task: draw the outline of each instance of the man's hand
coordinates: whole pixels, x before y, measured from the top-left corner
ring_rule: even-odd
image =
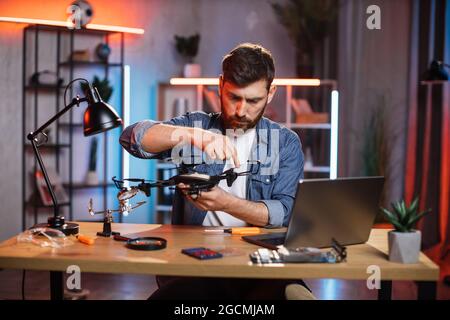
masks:
[[[191,144],[203,151],[212,159],[227,160],[232,159],[235,167],[240,167],[240,164],[236,149],[228,137],[224,135],[211,132],[203,129],[197,128],[192,128],[191,135]]]
[[[213,187],[210,191],[203,191],[198,195],[190,195],[186,192],[189,186],[182,183],[179,183],[177,186],[183,193],[185,197],[197,207],[201,210],[210,211],[222,211],[226,212],[236,197],[217,186]]]
[[[188,195],[187,190],[189,186],[181,183],[176,186],[184,193],[185,198],[189,201],[196,207],[201,210],[208,211],[222,211],[227,213],[252,225],[264,227],[269,223],[269,213],[266,205],[260,202],[249,201],[249,200],[239,198],[225,191],[218,186],[216,186],[209,191],[202,192],[198,195]]]
[[[239,160],[236,149],[228,137],[224,135],[211,132],[200,128],[192,127],[175,126],[166,124],[157,124],[147,130],[142,138],[141,143],[144,151],[154,153],[161,152],[173,148],[180,143],[188,143],[203,151],[213,160],[217,159],[222,160],[232,159],[236,168],[240,166]]]

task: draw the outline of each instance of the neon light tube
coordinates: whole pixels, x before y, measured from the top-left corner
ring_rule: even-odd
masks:
[[[219,85],[219,78],[170,78],[170,85]],[[284,78],[276,78],[273,82],[274,85],[287,86],[320,86],[320,79],[306,79]]]
[[[337,90],[333,90],[331,93],[331,127],[330,150],[330,179],[337,179],[337,172],[338,150],[338,111],[339,113],[338,106],[339,94]]]
[[[124,77],[123,82],[124,87],[123,106],[123,124],[124,128],[130,125],[130,97],[131,99],[130,92],[130,66],[125,64],[123,72]],[[127,178],[130,176],[129,172],[129,164],[130,162],[129,153],[124,150],[122,152],[123,167],[122,178]],[[128,181],[126,181],[124,186],[128,186]]]
[[[5,17],[0,17],[0,22],[4,22],[21,23],[42,25],[55,26],[65,27],[69,28],[73,28],[73,24],[68,21],[51,20],[39,19],[27,18]],[[144,34],[144,29],[138,28],[133,28],[127,27],[106,25],[96,24],[88,24],[84,27],[87,29],[103,31],[120,32],[127,33],[140,34]]]

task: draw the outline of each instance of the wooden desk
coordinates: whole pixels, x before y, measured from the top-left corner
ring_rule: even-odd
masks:
[[[336,264],[315,264],[251,265],[248,254],[256,250],[257,246],[244,242],[240,236],[226,234],[204,233],[204,227],[186,226],[127,224],[113,224],[113,230],[125,235],[132,234],[136,236],[158,236],[168,240],[168,248],[157,251],[138,251],[127,249],[122,242],[115,241],[111,238],[98,237],[94,246],[87,246],[75,240],[74,245],[59,249],[43,248],[30,244],[18,243],[14,237],[0,244],[0,268],[36,270],[51,270],[52,298],[61,298],[63,274],[71,264],[79,266],[82,272],[151,274],[160,275],[197,276],[247,278],[295,279],[306,278],[329,278],[365,280],[368,278],[367,267],[371,265],[380,266],[382,283],[379,298],[391,298],[391,280],[407,280],[418,281],[419,298],[436,298],[436,282],[439,277],[439,268],[422,253],[418,264],[401,264],[389,262],[387,258],[387,230],[373,229],[369,241],[365,244],[349,246],[347,262]],[[235,248],[240,255],[205,261],[197,260],[180,253],[182,248],[199,246],[214,248]],[[102,228],[102,223],[80,223],[80,233],[94,236]],[[277,229],[269,232],[281,231]]]

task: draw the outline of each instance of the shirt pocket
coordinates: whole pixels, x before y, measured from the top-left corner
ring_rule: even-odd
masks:
[[[261,175],[257,175],[251,176],[250,181],[250,186],[253,200],[266,200],[271,199],[273,190],[277,179],[278,174],[274,175]]]

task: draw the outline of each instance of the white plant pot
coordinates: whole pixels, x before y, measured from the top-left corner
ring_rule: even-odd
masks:
[[[185,64],[184,67],[183,73],[184,77],[189,78],[196,78],[201,77],[201,66],[198,64]]]
[[[96,171],[88,171],[86,175],[85,181],[87,185],[98,185],[99,181],[99,179]]]
[[[404,264],[416,263],[418,260],[420,251],[421,243],[421,231],[415,230],[411,232],[405,232],[390,231],[388,234],[389,256],[389,260],[393,262],[406,263]]]

